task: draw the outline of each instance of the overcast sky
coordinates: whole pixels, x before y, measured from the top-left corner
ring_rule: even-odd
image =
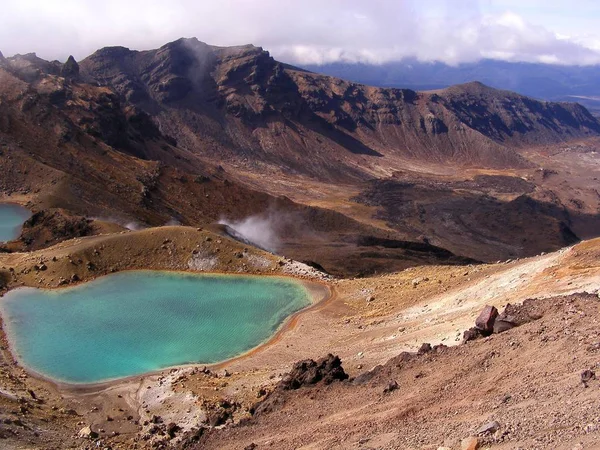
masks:
[[[567,64],[600,64],[600,1],[589,0],[326,0],[2,0],[0,7],[0,49],[6,57],[18,53],[36,52],[42,58],[65,60],[69,53],[80,59],[104,46],[120,45],[139,50],[155,48],[180,37],[194,37],[213,45],[231,45],[251,43],[266,48],[277,59],[296,64],[322,63],[335,61],[379,63],[413,57],[423,60],[438,60],[453,64],[486,58]]]

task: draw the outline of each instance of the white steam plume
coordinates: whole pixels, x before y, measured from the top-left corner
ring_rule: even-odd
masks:
[[[232,221],[224,219],[219,220],[219,224],[225,225],[232,229],[248,242],[268,251],[274,252],[278,249],[280,242],[276,229],[277,225],[277,218],[270,214],[266,215],[254,215],[238,221]]]

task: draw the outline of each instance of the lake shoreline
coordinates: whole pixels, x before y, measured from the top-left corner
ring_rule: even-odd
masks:
[[[306,280],[289,275],[275,274],[238,274],[215,272],[194,272],[178,270],[160,270],[159,272],[189,276],[243,277],[288,279],[298,283],[306,290],[308,299],[310,303],[306,306],[286,317],[273,333],[264,341],[242,353],[226,359],[212,363],[195,363],[177,364],[138,374],[95,382],[87,383],[67,382],[58,380],[37,371],[28,366],[15,354],[16,348],[9,337],[8,329],[9,325],[0,316],[0,338],[12,361],[25,370],[27,374],[41,381],[47,382],[58,390],[72,395],[97,393],[110,388],[135,382],[140,382],[149,377],[175,370],[204,367],[214,371],[222,368],[234,362],[249,358],[253,355],[273,345],[279,341],[285,332],[294,328],[302,314],[324,306],[335,297],[333,290],[328,284],[320,280]],[[70,286],[41,289],[49,291],[77,288],[87,283],[78,283]],[[117,272],[117,273],[138,272],[157,272],[153,270],[145,270],[131,269]],[[10,290],[11,292],[25,288],[30,289],[27,285]],[[104,277],[108,274],[91,279],[85,282],[94,281]]]

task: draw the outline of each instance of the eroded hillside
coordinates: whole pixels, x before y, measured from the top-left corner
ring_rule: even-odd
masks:
[[[547,153],[579,142],[591,149],[585,157],[594,161],[600,124],[583,108],[575,104],[541,102],[474,83],[431,92],[375,88],[307,72],[279,63],[260,47],[248,46],[224,48],[207,45],[195,39],[180,39],[155,50],[136,51],[121,47],[104,47],[80,62],[47,62],[31,54],[0,59],[0,121],[2,192],[16,201],[27,202],[36,214],[21,242],[10,249],[41,248],[69,237],[96,234],[119,225],[141,227],[176,223],[197,226],[224,220],[230,223],[254,217],[275,237],[270,249],[341,275],[386,272],[421,263],[454,262],[466,259],[490,261],[537,254],[597,235],[598,197],[594,195],[594,173],[581,157],[570,161],[546,157]]]

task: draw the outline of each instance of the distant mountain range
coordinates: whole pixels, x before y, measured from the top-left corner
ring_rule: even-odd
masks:
[[[412,59],[378,65],[343,63],[334,63],[322,65],[307,65],[302,67],[308,70],[373,86],[406,88],[418,90],[437,89],[472,81],[479,81],[494,88],[510,90],[539,99],[557,101],[575,101],[581,103],[596,114],[600,114],[600,66],[568,66],[532,63],[510,62],[494,60],[482,60],[478,62],[452,66],[439,62],[422,62]]]

